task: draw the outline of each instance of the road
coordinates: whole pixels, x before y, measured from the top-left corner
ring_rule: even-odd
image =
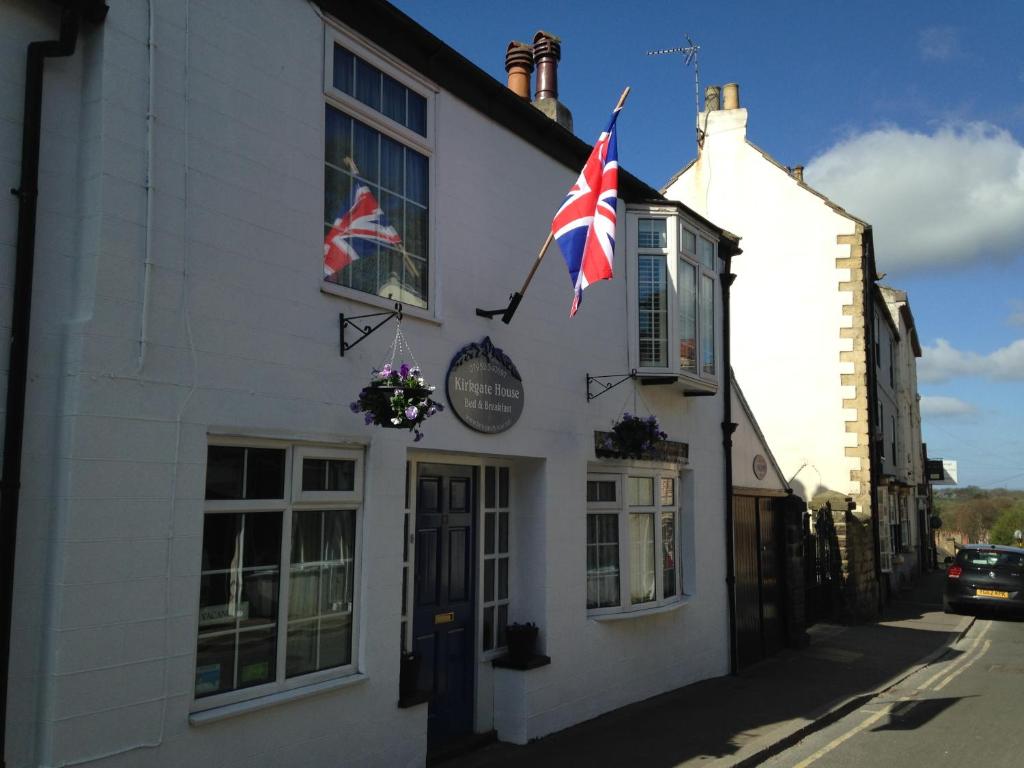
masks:
[[[966,765],[987,768],[1019,768],[1024,765],[1024,620],[980,615],[967,633],[944,656],[880,695],[867,701],[857,710],[762,764],[770,768],[837,768],[883,765],[904,768]]]

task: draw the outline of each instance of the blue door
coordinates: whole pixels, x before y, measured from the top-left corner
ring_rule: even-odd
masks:
[[[456,465],[419,464],[417,475],[413,647],[421,659],[419,690],[431,690],[428,714],[428,750],[435,751],[461,737],[471,734],[473,729],[474,656],[475,554],[473,524],[476,508],[476,468]]]

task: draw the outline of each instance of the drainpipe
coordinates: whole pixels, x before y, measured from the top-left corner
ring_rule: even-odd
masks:
[[[721,277],[723,320],[723,367],[726,385],[723,400],[723,417],[722,428],[723,432],[726,542],[727,554],[726,560],[727,570],[726,577],[729,627],[730,674],[736,674],[738,670],[736,620],[735,573],[734,551],[732,436],[738,425],[733,422],[731,405],[732,383],[730,328],[730,288],[737,275],[731,273],[731,259],[733,254],[727,251],[725,255],[725,269]]]
[[[881,467],[881,461],[874,432],[877,421],[877,372],[876,368],[874,324],[874,287],[876,275],[873,246],[873,234],[871,228],[867,226],[862,235],[864,259],[863,271],[864,293],[865,341],[865,356],[868,392],[869,446],[870,467],[869,476],[869,496],[871,507],[871,518],[874,542],[874,570],[878,589],[877,606],[879,613],[884,609],[883,580],[884,575],[881,569],[880,524],[880,514],[877,491]]]
[[[79,29],[79,10],[87,20],[99,23],[106,17],[107,5],[100,2],[67,2],[62,9],[59,40],[33,41],[28,45],[23,122],[21,173],[19,187],[10,191],[20,199],[16,245],[4,436],[4,452],[0,485],[0,597],[0,766],[5,766],[6,731],[14,570],[15,565],[22,451],[24,428],[36,224],[44,65],[46,57],[69,57],[74,53]]]

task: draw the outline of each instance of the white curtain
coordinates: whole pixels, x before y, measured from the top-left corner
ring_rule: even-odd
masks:
[[[631,600],[633,604],[655,601],[656,589],[655,515],[651,513],[631,513],[630,518],[630,580]]]

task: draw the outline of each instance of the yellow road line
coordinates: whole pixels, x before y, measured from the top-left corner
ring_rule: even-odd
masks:
[[[992,626],[992,621],[986,621],[981,631],[973,640],[965,653],[953,661],[949,666],[942,668],[918,688],[920,690],[925,690],[933,683],[952,669],[966,660],[968,655],[976,648],[982,639]]]
[[[800,763],[796,764],[793,768],[805,768],[833,750],[849,739],[872,725],[882,718],[891,713],[894,706],[908,700],[910,697],[901,697],[898,701],[889,703],[882,709],[867,718],[859,724],[827,744]]]
[[[968,661],[947,677],[935,687],[934,691],[939,691],[965,670],[971,666],[987,652],[991,645],[991,640],[985,640],[984,644],[981,650]]]

